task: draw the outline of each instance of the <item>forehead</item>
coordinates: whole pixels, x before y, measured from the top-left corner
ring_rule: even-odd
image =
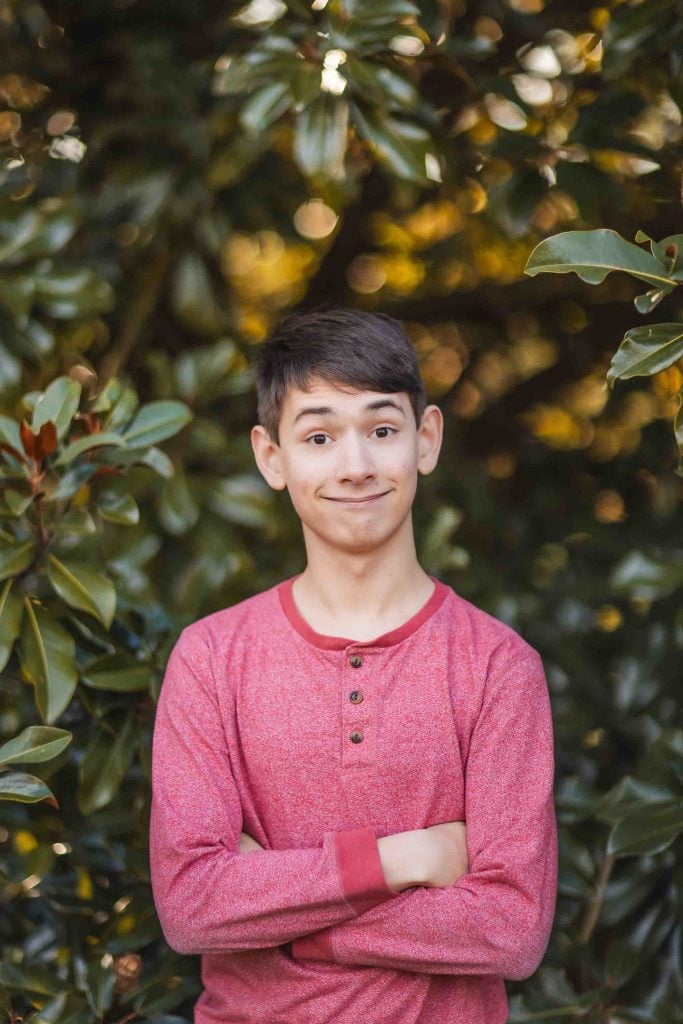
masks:
[[[291,387],[287,390],[282,406],[282,421],[292,425],[299,416],[301,423],[307,418],[300,415],[306,410],[327,408],[341,415],[351,415],[362,414],[370,403],[391,402],[398,407],[406,415],[410,405],[409,397],[406,392],[381,392],[353,387],[349,384],[338,382],[333,383],[315,376],[309,380],[305,390]],[[392,412],[391,405],[387,404],[383,411]]]

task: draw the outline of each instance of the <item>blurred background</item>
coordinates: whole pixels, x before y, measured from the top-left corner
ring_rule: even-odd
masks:
[[[507,982],[512,1021],[683,1022],[682,870],[683,734],[680,717],[683,557],[675,424],[683,382],[682,301],[676,287],[654,316],[633,307],[644,285],[617,271],[595,286],[573,274],[524,274],[533,247],[559,232],[610,228],[633,244],[637,230],[659,240],[682,224],[683,18],[679,1],[653,0],[596,5],[562,0],[292,0],[255,0],[245,5],[209,0],[0,0],[0,663],[0,1007],[9,1021],[60,1024],[190,1021],[199,986],[199,959],[175,955],[163,941],[151,899],[147,853],[150,746],[154,707],[169,649],[183,626],[304,568],[301,528],[285,492],[271,492],[255,469],[248,433],[256,417],[252,359],[281,314],[329,302],[388,313],[402,320],[418,353],[429,399],[444,409],[445,441],[438,470],[420,481],[414,524],[421,563],[463,596],[516,628],[543,656],[554,710],[561,867],[556,922],[543,966],[526,982]],[[608,389],[605,375],[626,331],[664,319],[670,328],[669,359]]]

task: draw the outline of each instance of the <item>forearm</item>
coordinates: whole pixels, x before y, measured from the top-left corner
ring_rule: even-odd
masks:
[[[157,707],[152,748],[152,798],[150,822],[150,870],[154,900],[164,935],[172,948],[183,953],[232,952],[280,945],[302,934],[342,922],[395,895],[386,885],[373,828],[326,832],[315,847],[239,852],[243,815],[239,790],[233,777],[207,651],[199,631],[181,635],[169,659]]]
[[[399,893],[395,899],[367,911],[354,919],[297,939],[292,943],[291,952],[295,958],[380,967],[435,974],[488,974],[513,979],[527,978],[536,968],[546,949],[554,915],[557,883],[557,836],[554,818],[550,813],[537,839],[544,852],[540,860],[516,873],[494,868],[464,875],[455,885],[442,888],[418,887]],[[535,870],[540,867],[542,873],[540,888],[535,883]]]
[[[467,749],[465,803],[469,869],[454,885],[403,892],[387,904],[370,910],[359,918],[294,942],[291,953],[296,957],[434,973],[459,974],[491,974],[518,980],[534,972],[546,949],[555,911],[558,868],[558,845],[553,793],[554,771],[552,717],[546,681],[540,657],[534,652],[504,664],[488,679],[481,711]]]
[[[175,829],[163,827],[158,810],[152,816],[150,835],[150,864],[155,903],[164,934],[172,947],[181,953],[234,952],[280,945],[298,936],[351,919],[381,901],[395,897],[384,880],[374,833],[369,829],[324,834],[321,846],[305,849],[261,850],[245,853],[230,851],[223,843],[198,837],[189,845]]]

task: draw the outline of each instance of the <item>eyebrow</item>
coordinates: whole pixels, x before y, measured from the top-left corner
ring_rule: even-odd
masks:
[[[302,418],[309,415],[322,416],[338,416],[338,411],[331,407],[327,406],[318,406],[314,407],[308,406],[299,411],[294,420],[295,424]],[[364,407],[364,411],[372,411],[381,409],[386,407],[390,407],[395,409],[405,416],[405,412],[403,408],[394,401],[390,399],[378,399],[368,402]]]

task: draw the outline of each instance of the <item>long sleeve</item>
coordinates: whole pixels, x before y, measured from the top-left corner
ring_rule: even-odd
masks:
[[[386,884],[374,830],[370,827],[325,833],[317,847],[239,852],[243,815],[238,789],[232,772],[207,640],[197,627],[188,627],[179,637],[168,660],[156,712],[152,750],[152,798],[150,822],[150,870],[154,901],[167,944],[180,953],[236,952],[281,945],[298,936],[352,918],[383,901],[398,897]]]
[[[533,649],[487,677],[481,709],[472,732],[466,759],[465,812],[469,870],[455,885],[441,888],[419,887],[402,891],[393,900],[364,912],[360,917],[294,940],[290,950],[295,958],[375,966],[435,974],[492,975],[518,980],[531,976],[541,962],[548,943],[555,912],[558,868],[558,840],[553,794],[554,768],[552,715],[547,684],[540,655]]]

